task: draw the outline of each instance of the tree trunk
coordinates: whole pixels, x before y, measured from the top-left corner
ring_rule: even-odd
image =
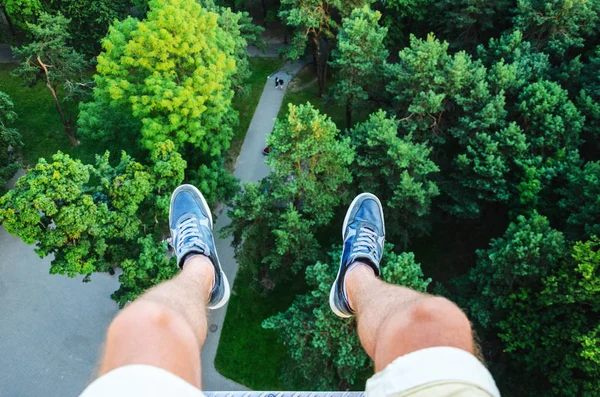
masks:
[[[267,7],[266,0],[261,0],[261,2],[263,13],[263,22],[265,18],[266,20],[267,14]]]
[[[2,10],[2,14],[3,13],[8,25],[12,36],[15,37],[16,33],[14,27],[14,26],[10,18],[10,17],[6,11],[5,6],[1,5],[0,8]]]
[[[65,131],[70,141],[73,146],[77,146],[79,143],[75,137],[72,130],[72,117],[68,120],[66,118],[57,95],[56,90],[50,81],[48,71],[47,65],[43,63],[40,56],[38,56],[37,61],[40,66],[44,71],[47,80],[46,85],[50,91],[54,99],[56,108],[58,112],[61,117],[61,120],[65,128]]]
[[[327,71],[328,48],[326,42],[316,37],[314,41],[316,46],[316,66],[317,76],[319,91],[319,97],[321,97],[325,94]]]
[[[346,102],[346,126],[347,130],[350,130],[351,126],[352,119],[351,104],[351,100],[348,98]]]
[[[50,91],[55,101],[55,105],[60,116],[63,124],[65,128],[65,131],[68,137],[70,142],[73,146],[77,146],[79,143],[75,137],[73,133],[72,128],[71,121],[67,119],[64,113],[57,96],[56,91],[52,85],[48,81],[47,87]]]

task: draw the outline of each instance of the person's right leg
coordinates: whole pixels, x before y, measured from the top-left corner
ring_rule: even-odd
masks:
[[[417,292],[404,287],[387,284],[376,277],[372,269],[367,265],[362,264],[353,268],[346,276],[346,285],[350,306],[356,313],[360,340],[368,354],[374,362],[376,372],[380,371],[397,358],[406,354],[429,347],[444,346],[455,347],[474,354],[474,344],[469,320],[456,305],[444,298],[432,296]]]
[[[474,354],[474,344],[470,324],[467,318],[458,307],[446,299],[417,292],[404,287],[388,284],[378,279],[380,271],[379,264],[383,254],[385,235],[385,227],[381,203],[373,194],[363,193],[355,198],[348,210],[343,227],[343,236],[344,244],[340,269],[331,291],[330,304],[333,311],[341,317],[357,316],[359,336],[366,351],[374,362],[376,371],[380,371],[397,358],[412,352],[431,347],[444,346],[458,348]]]

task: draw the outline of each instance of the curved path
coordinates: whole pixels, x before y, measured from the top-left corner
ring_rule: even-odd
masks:
[[[106,328],[118,311],[118,307],[109,297],[118,287],[118,277],[105,274],[93,274],[91,283],[81,283],[81,277],[72,280],[64,276],[48,274],[51,258],[40,259],[30,246],[8,233],[0,225],[0,384],[2,388],[0,395],[15,397],[40,395],[55,396],[76,396],[92,378],[101,349]],[[243,182],[256,181],[269,174],[262,153],[267,133],[271,131],[286,90],[274,90],[274,76],[282,78],[288,83],[293,75],[301,69],[302,63],[288,64],[268,80],[248,130],[234,174]],[[209,324],[216,326],[216,332],[209,332],[202,355],[203,389],[208,390],[246,390],[242,386],[220,375],[214,368],[214,360],[226,311],[226,307],[210,313]],[[218,240],[217,245],[220,257],[230,281],[234,281],[237,267],[229,240]],[[226,215],[220,215],[217,221],[216,228],[224,227],[229,221]]]

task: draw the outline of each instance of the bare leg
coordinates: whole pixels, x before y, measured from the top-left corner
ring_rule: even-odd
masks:
[[[100,376],[116,368],[131,364],[147,364],[167,370],[197,387],[201,387],[200,352],[206,337],[207,327],[206,310],[205,306],[211,290],[214,276],[213,266],[206,256],[195,256],[187,261],[181,273],[173,279],[154,287],[122,311],[113,321],[108,330],[105,353],[100,369]]]
[[[446,346],[459,348],[474,353],[474,344],[469,320],[455,304],[444,298],[431,296],[402,287],[388,284],[375,277],[372,269],[366,265],[359,264],[346,275],[346,288],[350,305],[357,315],[359,337],[367,353],[375,363],[375,371],[379,372],[398,357],[427,347]]]

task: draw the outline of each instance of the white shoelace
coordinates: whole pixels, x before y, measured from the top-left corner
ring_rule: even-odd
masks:
[[[372,252],[376,252],[377,248],[376,246],[377,238],[377,232],[374,231],[366,227],[363,227],[359,229],[358,235],[354,244],[354,248],[352,254],[362,253],[369,254]]]
[[[181,239],[182,244],[176,244],[180,249],[178,255],[185,250],[193,247],[198,248],[202,250],[202,254],[209,254],[209,247],[198,236],[200,232],[198,224],[195,217],[191,217],[181,222],[178,227],[178,231],[179,239]]]

